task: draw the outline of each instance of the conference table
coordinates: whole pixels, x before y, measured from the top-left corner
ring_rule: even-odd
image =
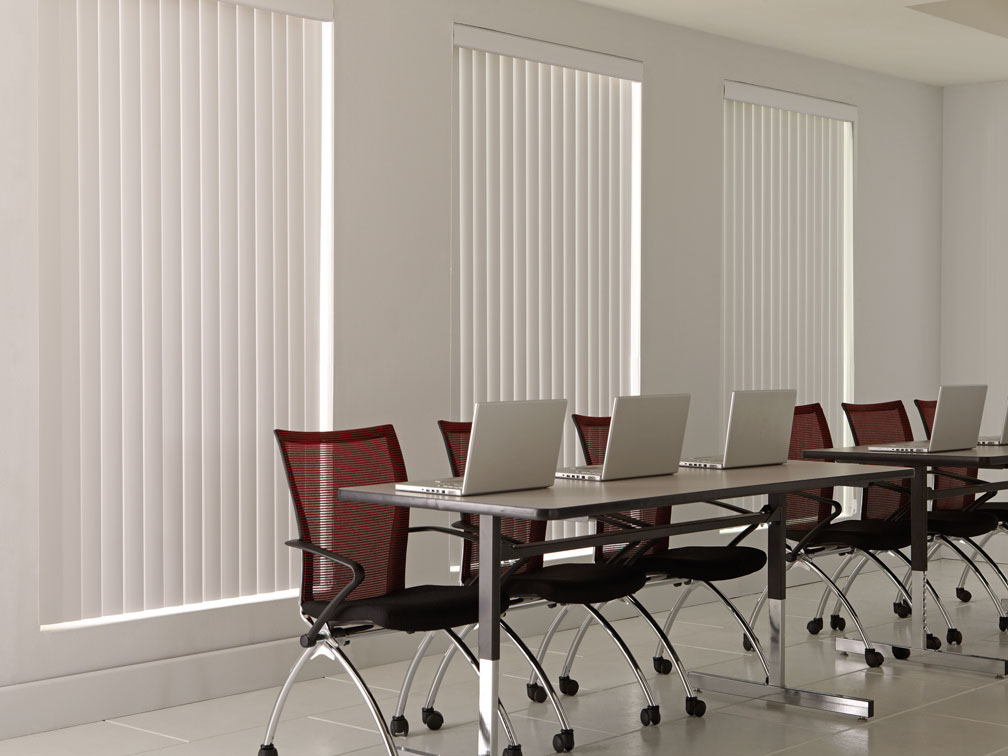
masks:
[[[479,564],[485,565],[577,548],[650,539],[734,527],[768,524],[767,571],[770,630],[765,649],[771,677],[763,682],[690,671],[690,683],[702,689],[815,708],[867,718],[874,714],[873,700],[788,687],[785,672],[785,614],[786,578],[785,505],[787,494],[831,486],[862,487],[874,482],[898,480],[914,476],[914,468],[792,460],[780,465],[724,470],[684,468],[674,475],[601,482],[558,480],[550,488],[464,497],[397,491],[394,484],[342,488],[339,496],[356,501],[478,515],[479,521]],[[701,503],[752,496],[766,496],[767,504],[763,511],[751,512],[738,508],[728,509],[729,514],[646,527],[627,526],[625,530],[608,529],[602,533],[517,545],[501,540],[501,517],[551,521],[600,517],[633,509]],[[480,569],[478,646],[480,666],[478,740],[478,756],[498,755],[497,703],[500,680],[500,570]]]
[[[998,491],[1008,488],[1008,481],[991,481],[980,484],[941,489],[939,497],[927,483],[927,471],[933,467],[959,468],[1002,469],[1008,467],[1008,446],[979,446],[972,449],[942,452],[918,452],[874,451],[863,445],[805,451],[803,456],[808,459],[850,463],[905,466],[915,470],[910,480],[909,503],[911,526],[912,612],[914,627],[909,660],[922,664],[989,673],[1002,677],[1008,674],[1008,658],[965,653],[968,641],[955,651],[946,648],[933,650],[927,648],[926,600],[925,583],[928,558],[927,519],[927,503],[932,499]],[[844,636],[836,636],[836,650],[843,653],[855,653],[864,648],[862,640]],[[889,657],[893,654],[894,644],[887,644],[872,638],[873,645]],[[1002,614],[1008,614],[1008,607],[1002,606]],[[895,645],[896,649],[907,649],[902,645]]]

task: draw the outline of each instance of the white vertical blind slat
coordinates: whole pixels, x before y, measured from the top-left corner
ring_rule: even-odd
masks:
[[[80,368],[80,447],[81,553],[80,590],[83,617],[92,617],[101,615],[101,549],[102,541],[101,512],[101,365],[89,356],[99,354],[101,349],[100,328],[100,274],[99,79],[98,4],[93,0],[78,4],[78,85],[80,96],[78,102],[79,136],[77,152],[80,188],[79,193],[79,274],[80,296],[79,308]]]
[[[180,55],[180,94],[181,210],[182,432],[182,537],[183,603],[198,603],[203,597],[203,467],[206,442],[203,436],[202,376],[202,278],[203,274],[201,214],[202,199],[200,105],[200,29],[199,0],[183,0],[180,4],[180,49],[187,52]]]
[[[240,295],[241,269],[238,252],[243,237],[240,222],[242,195],[240,157],[244,154],[239,147],[247,138],[247,122],[242,119],[241,107],[245,104],[239,88],[239,11],[235,5],[223,4],[218,7],[218,59],[219,85],[217,105],[218,119],[219,212],[220,338],[220,531],[221,597],[240,595],[242,582],[243,525],[246,518],[241,516],[238,501],[248,501],[242,478],[241,451],[243,440],[240,418],[243,395],[239,372],[242,350],[240,320]]]
[[[123,553],[122,354],[122,248],[120,159],[121,153],[120,112],[119,8],[101,3],[98,8],[99,21],[98,142],[99,257],[100,277],[98,296],[100,309],[99,340],[101,439],[101,611],[102,615],[122,613],[123,608]]]
[[[144,609],[143,530],[143,417],[142,260],[142,216],[141,77],[138,62],[141,56],[140,9],[137,4],[125,3],[120,6],[120,63],[121,133],[122,313],[122,423],[123,589],[123,611],[138,611]]]
[[[221,273],[222,233],[220,111],[220,33],[217,3],[201,0],[198,7],[199,19],[198,33],[200,106],[199,111],[200,218],[201,300],[200,339],[201,343],[200,364],[202,471],[200,490],[201,504],[202,596],[203,600],[216,600],[223,596],[223,561],[222,502],[223,496],[222,409],[222,291],[223,279]]]

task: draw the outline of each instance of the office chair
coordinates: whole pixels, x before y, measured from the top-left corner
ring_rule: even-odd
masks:
[[[754,529],[754,525],[741,533],[726,546],[693,546],[669,548],[669,537],[649,540],[638,546],[627,547],[622,544],[595,547],[595,563],[630,563],[649,575],[651,584],[666,581],[686,585],[666,619],[653,660],[654,669],[661,674],[670,674],[674,667],[682,674],[682,665],[678,657],[663,658],[664,641],[687,598],[697,585],[703,585],[723,604],[742,629],[749,642],[750,649],[756,651],[768,680],[769,672],[763,651],[754,632],[735,606],[713,583],[757,573],[766,563],[766,554],[759,549],[736,545]],[[600,465],[604,463],[611,418],[573,414],[573,419],[587,465]],[[671,509],[666,506],[623,513],[621,520],[611,523],[601,520],[597,523],[597,532],[607,532],[630,523],[642,526],[665,525],[671,523]],[[561,689],[578,685],[569,675],[580,643],[588,627],[590,617],[581,625],[568,652],[560,679]],[[701,717],[707,707],[699,698],[693,703],[687,698],[687,712]],[[638,603],[638,611],[647,620],[651,615]],[[726,506],[718,501],[713,504]]]
[[[561,613],[565,613],[569,605],[580,605],[604,630],[617,647],[633,673],[644,695],[646,704],[640,713],[640,721],[646,726],[660,723],[660,707],[628,646],[596,606],[632,595],[645,583],[645,576],[636,568],[620,565],[596,565],[579,563],[543,565],[542,557],[525,563],[506,580],[504,588],[514,606],[542,601],[561,607]],[[438,421],[453,474],[459,476],[464,474],[471,422]],[[529,543],[546,540],[546,523],[501,518],[502,535],[515,543]],[[550,698],[559,713],[551,687],[544,684],[539,671],[546,651],[541,648],[525,691],[531,701],[540,702]],[[478,576],[478,549],[475,543],[467,541],[463,546],[461,578],[464,582],[474,581]],[[447,666],[454,652],[448,649],[434,678],[425,708],[433,712],[433,702]],[[476,519],[470,515],[464,515],[455,526],[474,536],[478,532]],[[567,750],[573,747],[573,735],[562,732],[554,738],[554,749],[561,745]],[[572,696],[577,691],[561,682],[560,691]],[[434,723],[442,721],[440,714],[435,712]],[[684,675],[683,680],[690,698],[691,693]],[[550,627],[555,631],[558,622]]]
[[[960,555],[964,562],[963,572],[956,590],[957,599],[969,601],[972,596],[964,587],[966,578],[972,571],[970,565],[975,563],[975,557],[979,556],[993,571],[1008,593],[1008,578],[984,548],[987,541],[998,532],[1003,530],[1002,512],[1008,516],[1008,504],[1001,503],[1003,510],[997,509],[999,505],[985,506],[988,500],[994,496],[994,492],[989,492],[978,499],[972,494],[955,497],[936,498],[932,507],[941,513],[939,517],[946,516],[948,512],[955,511],[981,512],[996,518],[996,526],[984,534],[981,542],[969,537],[961,539],[975,550],[971,559]],[[979,468],[968,468],[937,468],[933,470],[935,491],[982,483],[978,478]],[[914,403],[918,410],[928,439],[930,438],[938,401],[914,399]],[[959,554],[958,549],[948,542],[948,537],[938,537],[932,551],[943,541]],[[1008,630],[1008,618],[999,616],[999,629],[1003,632]],[[990,586],[982,581],[986,591],[990,594]]]
[[[972,539],[996,529],[998,520],[995,515],[977,510],[946,509],[936,504],[928,514],[928,535],[932,543],[946,544],[963,560],[967,568],[978,577],[997,608],[1000,629],[1008,628],[1008,618],[1002,618],[1001,602],[977,566],[957,544],[956,539],[975,543]],[[865,445],[913,440],[912,430],[902,400],[865,404],[842,403],[856,445]],[[897,484],[875,483],[863,490],[861,520],[885,520],[903,523],[909,532],[910,524],[909,501],[909,481],[905,480]],[[954,625],[937,594],[929,590],[949,628],[945,639],[950,643],[962,643],[962,634]],[[893,604],[893,611],[900,617],[909,616],[911,609],[909,599]],[[909,558],[899,550],[892,553],[909,567]],[[848,579],[848,583],[853,583],[861,569],[856,567]]]
[[[359,634],[378,629],[443,632],[478,675],[479,664],[453,628],[474,623],[478,617],[478,595],[475,586],[405,585],[407,534],[426,531],[449,532],[450,528],[409,527],[409,509],[343,500],[337,493],[341,487],[407,480],[404,460],[392,425],[366,428],[326,432],[275,431],[298,523],[299,538],[286,544],[302,551],[301,616],[311,629],[299,638],[304,651],[294,664],[277,697],[258,756],[277,756],[273,741],[282,711],[298,673],[308,661],[322,655],[341,664],[358,688],[377,726],[388,756],[397,756],[396,747],[376,699],[342,648]],[[521,750],[506,712],[498,701],[498,710],[508,741],[504,756],[521,756]],[[506,608],[510,599],[502,594],[502,608]]]

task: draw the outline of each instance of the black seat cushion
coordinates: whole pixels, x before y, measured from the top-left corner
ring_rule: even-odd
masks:
[[[540,569],[515,575],[506,582],[505,591],[511,596],[517,598],[539,598],[559,604],[592,604],[619,599],[637,592],[646,582],[645,574],[638,568],[605,564],[563,563],[544,567]]]
[[[478,621],[478,586],[420,585],[380,596],[343,602],[332,620],[332,624],[343,624],[355,622],[368,622],[379,627],[408,632],[446,629],[471,624]],[[316,619],[329,602],[322,601],[312,601],[301,604],[304,613]],[[501,610],[507,609],[509,601],[502,591]]]
[[[689,546],[675,548],[643,557],[635,564],[650,574],[661,574],[668,577],[704,581],[716,581],[733,579],[754,573],[763,568],[767,560],[766,554],[760,549],[743,546]]]
[[[990,502],[980,507],[979,511],[993,514],[1003,523],[1008,523],[1008,502]]]
[[[982,535],[996,529],[999,521],[998,517],[995,513],[978,510],[965,511],[961,510],[936,510],[928,513],[928,532],[953,537],[974,537]]]
[[[908,521],[864,520],[843,520],[834,522],[818,531],[806,545],[811,546],[843,546],[872,551],[885,551],[904,548],[910,545],[910,530]],[[786,536],[789,541],[797,541],[804,537],[807,531],[797,530],[788,530]]]

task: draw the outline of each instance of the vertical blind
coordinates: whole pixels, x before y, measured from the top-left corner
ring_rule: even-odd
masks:
[[[61,0],[53,6],[51,28],[43,30],[55,63],[55,86],[42,90],[56,119],[50,130],[52,202],[42,204],[57,238],[52,256],[60,284],[47,295],[58,314],[44,338],[45,363],[56,376],[48,399],[55,403],[44,484],[57,532],[42,534],[44,624],[280,591],[297,584],[297,565],[283,544],[292,527],[286,484],[274,447],[274,426],[312,427],[320,423],[325,385],[320,318],[328,284],[320,284],[325,216],[320,201],[328,172],[321,168],[324,114],[324,58],[331,55],[327,24],[211,0]]]
[[[640,131],[635,101],[639,101],[639,84],[631,80],[458,46],[456,50],[458,78],[458,236],[455,347],[457,358],[455,396],[460,419],[471,419],[474,401],[567,397],[569,411],[595,415],[608,414],[615,394],[637,393],[639,382],[639,245],[634,226],[637,172],[634,168],[634,135]],[[577,464],[580,454],[573,425],[566,420],[562,464]],[[576,531],[570,524],[554,528],[554,535]]]
[[[723,367],[724,423],[732,389],[797,388],[797,403],[819,402],[823,406],[836,443],[842,443],[845,424],[840,403],[850,394],[852,376],[850,287],[852,228],[852,121],[732,99],[726,96],[724,107]]]

